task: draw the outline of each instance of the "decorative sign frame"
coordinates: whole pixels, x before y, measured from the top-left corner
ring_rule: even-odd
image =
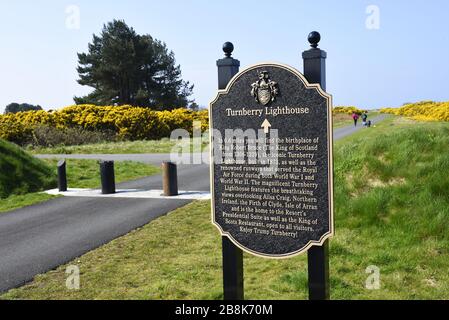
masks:
[[[249,253],[257,256],[278,259],[287,258],[304,253],[312,246],[320,246],[334,234],[333,195],[333,165],[332,96],[323,91],[319,84],[310,84],[299,71],[287,65],[275,63],[261,63],[247,68],[234,76],[224,90],[220,90],[209,106],[211,169],[212,220],[222,235],[228,237],[236,246]],[[238,154],[236,133],[243,133],[244,154],[242,159],[230,162],[222,155],[230,152],[234,156]],[[265,150],[265,162],[249,164],[250,146],[256,145],[256,163],[261,159],[261,149]],[[233,140],[231,150],[225,143]],[[232,131],[232,135],[228,139],[227,134]]]

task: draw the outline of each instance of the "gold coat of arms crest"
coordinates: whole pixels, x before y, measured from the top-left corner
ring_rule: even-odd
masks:
[[[259,104],[266,105],[271,102],[275,100],[277,95],[279,94],[278,84],[270,79],[269,73],[266,71],[261,71],[259,74],[259,80],[252,84],[251,87],[252,87],[251,94]]]

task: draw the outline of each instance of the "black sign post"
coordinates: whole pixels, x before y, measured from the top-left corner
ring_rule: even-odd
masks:
[[[244,300],[244,288],[243,281],[244,277],[243,272],[243,254],[242,250],[232,243],[227,236],[222,236],[222,253],[223,275],[224,300]],[[218,89],[220,90],[225,89],[230,80],[239,72],[240,61],[231,57],[234,47],[232,43],[226,42],[222,47],[226,57],[217,61],[218,73]]]
[[[239,72],[239,62],[231,58],[233,45],[227,42],[223,47],[227,57],[218,61],[220,91],[210,105],[209,116],[211,135],[211,168],[212,222],[222,233],[223,257],[224,299],[243,299],[243,264],[242,251],[261,257],[282,259],[308,252],[309,286],[309,299],[314,300],[329,298],[328,240],[333,234],[332,97],[325,92],[325,63],[326,53],[317,48],[320,36],[316,31],[308,36],[313,48],[303,53],[305,75],[290,66],[277,63],[264,63],[251,66]]]
[[[313,246],[308,251],[308,274],[309,296],[309,300],[326,300],[330,299],[329,277],[329,247],[328,240],[321,246]],[[320,33],[314,31],[309,34],[308,39],[311,45],[312,49],[303,52],[304,75],[310,83],[318,83],[324,91],[326,89],[326,77],[325,60],[327,56],[326,52],[318,48],[318,44],[321,39]]]

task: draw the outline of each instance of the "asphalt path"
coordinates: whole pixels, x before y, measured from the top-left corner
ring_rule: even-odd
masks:
[[[70,261],[77,257],[150,222],[155,219],[175,209],[188,204],[191,200],[91,198],[63,197],[28,207],[0,214],[0,293],[19,286],[32,280],[35,275],[46,272]],[[205,165],[180,166],[178,174],[180,190],[209,191],[209,167]],[[119,184],[119,188],[127,189],[162,190],[161,176],[152,176],[146,178]]]
[[[177,208],[186,205],[191,200],[91,198],[64,197],[5,213],[0,214],[0,293],[20,286],[32,280],[35,275],[49,271],[78,257],[116,238],[126,234]],[[179,165],[178,170],[179,189],[191,191],[209,191],[209,167],[206,163],[199,165]],[[41,158],[92,159],[115,160],[130,160],[159,165],[164,161],[170,160],[170,154],[130,154],[100,155],[38,155]],[[151,190],[163,188],[160,175],[145,178],[120,184],[117,188]],[[334,130],[334,140],[340,139],[362,129],[367,130],[359,125],[358,127],[345,127]],[[371,120],[376,123],[382,120],[382,115]]]

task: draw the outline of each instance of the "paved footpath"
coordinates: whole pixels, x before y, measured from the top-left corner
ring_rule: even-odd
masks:
[[[150,222],[163,215],[190,202],[192,200],[168,199],[94,198],[63,197],[48,201],[44,203],[0,214],[0,292],[20,286],[32,280],[35,275],[49,271],[80,256],[85,253]],[[180,165],[178,171],[179,189],[193,191],[209,191],[209,165]],[[125,155],[41,155],[40,158],[65,158],[117,160],[132,160],[159,165],[162,161],[169,160],[169,154],[151,154]],[[152,176],[146,178],[120,184],[116,187],[123,189],[129,189],[158,190],[162,189],[161,176]],[[334,139],[339,139],[361,129],[360,126],[340,128],[334,131]],[[375,123],[381,121],[383,117],[373,119]]]

